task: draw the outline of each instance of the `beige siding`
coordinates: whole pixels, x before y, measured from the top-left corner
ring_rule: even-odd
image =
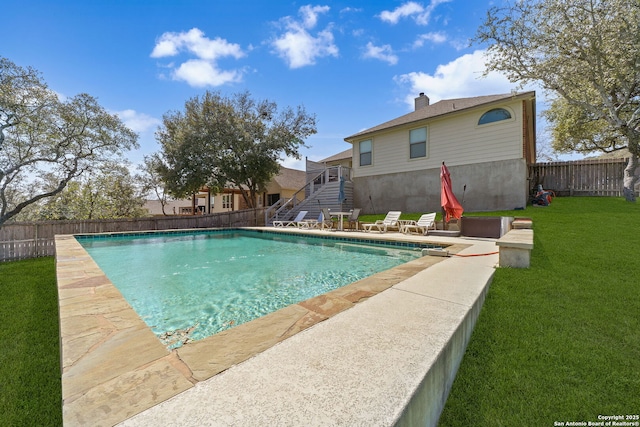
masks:
[[[413,171],[440,167],[443,161],[449,166],[472,164],[523,158],[522,145],[522,121],[521,100],[506,104],[481,108],[440,119],[435,119],[378,134],[373,137],[373,161],[371,166],[359,167],[358,160],[357,142],[354,147],[354,177],[360,177]],[[424,125],[428,127],[427,157],[422,159],[409,159],[409,130]],[[498,107],[506,108],[512,113],[513,119],[481,126],[477,125],[478,119],[486,110]]]
[[[231,208],[223,208],[223,194],[212,195],[212,202],[213,206],[210,213],[219,213],[228,212],[232,210]],[[233,193],[232,197],[233,199],[233,210],[239,210],[241,205],[242,200],[242,196],[239,194]],[[200,204],[206,204],[203,200]]]

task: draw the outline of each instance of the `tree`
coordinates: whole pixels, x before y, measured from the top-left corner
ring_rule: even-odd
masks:
[[[603,119],[594,117],[586,110],[568,102],[563,98],[555,98],[549,109],[543,113],[553,126],[551,132],[553,136],[553,147],[556,151],[565,153],[573,151],[588,153],[598,151],[609,153],[627,148],[626,139]]]
[[[158,171],[162,168],[162,160],[158,154],[159,153],[155,153],[144,158],[143,164],[139,166],[141,174],[136,176],[137,181],[141,183],[145,194],[152,193],[160,203],[163,215],[168,215],[165,211],[166,205],[171,198],[168,193],[166,185],[163,180]]]
[[[88,94],[80,94],[63,101],[47,87],[37,71],[31,68],[23,68],[4,58],[0,58],[0,225],[18,214],[28,206],[59,193],[73,180],[89,170],[110,161],[116,161],[121,158],[124,151],[137,146],[137,135],[129,129],[114,115],[109,114]],[[47,187],[42,184],[45,175],[55,182],[55,186]]]
[[[56,195],[49,198],[40,206],[30,211],[30,219],[41,220],[80,220],[103,219],[132,218],[145,216],[147,212],[143,207],[145,200],[144,188],[136,184],[126,165],[106,163],[99,168],[89,171],[82,176],[69,182],[65,189]],[[56,185],[54,180],[51,185]]]
[[[633,189],[637,181],[638,157],[640,153],[640,3],[635,0],[518,0],[503,7],[494,7],[489,10],[485,24],[478,29],[476,41],[490,43],[488,50],[487,71],[502,71],[511,81],[523,84],[537,82],[557,97],[548,115],[549,121],[557,127],[554,145],[562,150],[593,151],[612,151],[627,147],[630,155],[624,178],[624,190],[627,200],[635,201]]]
[[[279,113],[275,103],[266,100],[260,101],[253,100],[248,92],[240,93],[229,98],[207,91],[203,96],[190,99],[185,104],[185,111],[165,114],[163,124],[155,135],[163,150],[156,157],[158,171],[166,185],[167,190],[175,197],[184,197],[200,190],[204,185],[217,192],[230,185],[240,190],[248,206],[255,207],[257,193],[263,190],[280,168],[279,161],[282,155],[300,158],[299,147],[304,146],[304,138],[316,133],[315,116],[307,114],[302,106],[296,109],[286,108]]]

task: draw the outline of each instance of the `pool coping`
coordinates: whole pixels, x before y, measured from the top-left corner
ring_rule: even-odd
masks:
[[[446,259],[442,257],[423,257],[311,299],[289,306],[263,317],[177,349],[169,351],[137,315],[72,235],[56,236],[56,269],[59,295],[63,415],[64,425],[114,425],[172,398],[308,329],[364,302]],[[323,236],[331,235],[352,239],[394,240],[448,244],[448,253],[455,254],[473,245],[473,241],[420,236],[407,236],[397,233],[372,234],[307,230],[287,230],[252,228],[272,232],[296,233]]]

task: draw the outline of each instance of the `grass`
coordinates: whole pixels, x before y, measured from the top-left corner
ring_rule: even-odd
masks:
[[[504,212],[504,214],[533,217],[534,223],[534,245],[531,268],[497,270],[441,419],[440,426],[473,426],[554,425],[554,421],[597,421],[600,414],[638,414],[640,410],[640,294],[638,275],[640,268],[640,206],[615,198],[558,198],[547,208],[528,208],[526,212]]]
[[[0,354],[0,426],[57,426],[62,425],[58,312],[54,260],[49,257],[44,258],[6,263],[0,263],[0,340],[2,347]]]
[[[555,421],[597,421],[597,415],[637,414],[640,410],[640,297],[637,275],[640,270],[640,206],[617,198],[557,198],[550,207],[467,215],[494,215],[527,216],[534,219],[535,238],[531,269],[498,269],[440,421],[441,426],[474,426],[553,425]],[[4,346],[0,356],[0,425],[61,425],[61,411],[57,301],[53,258],[44,258],[0,264],[0,338]],[[403,215],[402,219],[418,219],[418,214]],[[383,217],[361,216],[364,222]]]

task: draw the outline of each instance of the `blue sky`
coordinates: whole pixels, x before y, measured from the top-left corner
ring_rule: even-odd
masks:
[[[337,1],[325,2],[214,0],[185,1],[83,0],[40,1],[24,0],[3,4],[3,23],[0,27],[0,54],[21,66],[31,66],[40,71],[50,88],[64,96],[87,93],[95,97],[104,108],[119,115],[127,125],[140,134],[140,148],[129,155],[132,162],[139,163],[143,156],[159,150],[154,134],[164,113],[183,109],[185,101],[208,90],[220,91],[224,96],[248,90],[255,99],[268,99],[277,103],[279,107],[303,105],[308,112],[316,115],[318,133],[307,139],[302,155],[316,161],[350,148],[343,138],[413,110],[413,98],[424,91],[434,103],[441,99],[511,92],[516,86],[495,73],[483,79],[483,46],[468,45],[493,2],[452,0],[400,1]],[[304,163],[285,159],[286,166],[304,170]]]

